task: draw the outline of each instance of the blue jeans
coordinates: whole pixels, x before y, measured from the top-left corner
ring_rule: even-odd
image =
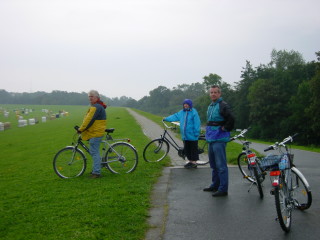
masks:
[[[93,161],[93,167],[92,174],[100,174],[101,170],[101,165],[100,148],[100,144],[102,140],[102,137],[97,137],[89,139],[90,149],[89,147],[91,157],[92,155]]]
[[[210,167],[212,168],[212,182],[211,186],[219,190],[217,191],[224,192],[228,192],[228,171],[226,155],[226,142],[211,142],[213,143],[209,143],[209,153],[208,151]]]

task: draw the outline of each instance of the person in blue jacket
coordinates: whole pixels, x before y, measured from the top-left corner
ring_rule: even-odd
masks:
[[[233,114],[229,105],[222,99],[221,95],[221,91],[220,86],[214,85],[209,89],[210,97],[212,101],[208,107],[207,114],[206,141],[209,142],[209,147],[208,151],[210,167],[212,168],[212,182],[210,186],[202,190],[206,191],[213,192],[212,197],[228,196],[228,170],[226,154],[226,145],[230,138],[230,131],[233,129],[235,120]]]
[[[184,167],[188,169],[197,168],[197,160],[199,160],[198,147],[198,140],[200,133],[200,129],[201,123],[200,118],[197,111],[193,106],[191,99],[185,99],[183,102],[183,109],[176,113],[165,118],[164,117],[164,121],[170,122],[179,121],[180,123],[180,129],[181,137],[184,143],[184,149],[186,156],[189,161]]]

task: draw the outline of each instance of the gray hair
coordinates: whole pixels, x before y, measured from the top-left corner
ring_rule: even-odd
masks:
[[[216,85],[213,85],[209,88],[217,88],[219,93],[221,93],[222,92],[220,86]]]
[[[95,90],[90,90],[88,93],[88,95],[92,96],[96,96],[96,97],[100,98],[99,92]]]

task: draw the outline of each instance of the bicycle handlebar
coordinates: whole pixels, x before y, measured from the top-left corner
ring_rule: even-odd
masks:
[[[293,136],[289,136],[286,138],[281,142],[280,143],[276,142],[275,144],[271,145],[265,149],[264,148],[264,152],[271,150],[275,150],[282,146],[284,147],[286,146],[285,144],[290,141],[292,142],[293,141],[293,137],[294,139],[298,134],[299,133],[295,133]]]
[[[247,127],[249,128],[242,130],[239,134],[234,136],[231,138],[230,137],[230,141],[236,140],[237,138],[242,137],[246,137],[244,135],[250,128],[251,130],[251,127]]]
[[[162,118],[162,122],[166,129],[174,129],[177,127],[172,126],[168,126]]]

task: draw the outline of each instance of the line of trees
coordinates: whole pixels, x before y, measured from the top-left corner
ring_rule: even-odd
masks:
[[[40,92],[40,91],[33,93],[13,93],[0,89],[0,104],[15,104],[38,105],[88,105],[88,94],[85,92],[80,93],[74,92],[59,91],[57,90],[50,92],[52,93]],[[101,99],[111,106],[124,106],[131,98],[125,96],[113,98],[109,98],[102,95]]]
[[[212,85],[220,85],[223,92],[222,96],[233,108],[236,120],[236,128],[242,128],[253,127],[249,132],[251,137],[269,140],[280,140],[285,137],[297,132],[301,135],[296,139],[299,143],[307,145],[319,145],[320,141],[320,52],[315,53],[318,61],[313,61],[306,63],[302,56],[299,52],[282,50],[282,51],[273,50],[271,54],[271,61],[267,64],[261,64],[255,68],[248,60],[241,74],[241,80],[233,86],[223,81],[219,75],[215,74],[210,74],[204,77],[202,83],[188,84],[179,85],[171,90],[163,86],[160,86],[149,93],[151,95],[143,98],[138,101],[131,99],[127,102],[126,106],[165,116],[181,109],[182,105],[183,99],[188,98],[192,99],[200,115],[202,122],[206,123],[206,111],[210,101],[207,90]]]
[[[207,89],[212,85],[220,85],[222,92],[222,97],[232,106],[236,120],[236,128],[245,128],[252,126],[248,136],[268,140],[278,140],[297,132],[301,135],[296,139],[300,144],[311,145],[320,145],[320,52],[315,53],[317,61],[306,62],[298,51],[272,50],[271,55],[271,61],[267,64],[261,64],[255,68],[248,60],[242,71],[240,81],[232,85],[224,82],[220,76],[212,73],[204,77],[202,82],[179,85],[171,89],[164,86],[160,86],[150,91],[149,95],[137,100],[124,96],[112,99],[102,96],[102,100],[110,106],[122,106],[135,108],[158,115],[167,116],[181,109],[183,100],[187,98],[192,99],[195,107],[198,111],[204,125],[206,121],[206,113],[210,100]],[[23,104],[64,105],[88,105],[87,93],[70,93],[62,91],[27,93],[9,93],[4,90],[0,90],[0,103]]]

